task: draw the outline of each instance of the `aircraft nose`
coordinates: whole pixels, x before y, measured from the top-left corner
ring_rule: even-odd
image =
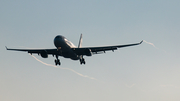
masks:
[[[61,45],[63,38],[63,37],[59,35],[55,37],[54,40],[54,45],[57,47],[61,47]]]

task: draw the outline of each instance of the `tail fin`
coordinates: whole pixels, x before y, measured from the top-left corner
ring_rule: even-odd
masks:
[[[79,40],[79,43],[78,48],[81,48],[82,44],[82,33]]]

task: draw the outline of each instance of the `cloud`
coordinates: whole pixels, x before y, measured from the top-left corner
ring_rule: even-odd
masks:
[[[166,84],[168,85],[163,84],[165,85],[160,85],[161,87],[166,88],[173,87],[174,88],[178,88],[179,90],[180,87],[174,85],[170,85]]]
[[[134,82],[132,85],[130,85],[126,84],[124,83],[127,88],[131,88],[136,85],[135,84]]]
[[[79,73],[76,71],[72,69],[68,68],[64,68],[50,64],[48,64],[36,58],[35,56],[31,55],[31,56],[39,62],[47,66],[49,66],[53,67],[67,70],[71,71],[76,74],[80,76],[88,78],[94,80],[98,80],[92,77],[86,76],[88,75],[84,75],[80,73]]]

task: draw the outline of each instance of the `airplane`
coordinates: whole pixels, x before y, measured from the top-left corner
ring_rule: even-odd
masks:
[[[40,55],[43,58],[48,58],[48,55],[51,55],[56,57],[55,61],[55,65],[61,65],[61,63],[58,57],[61,56],[65,58],[69,58],[73,60],[79,60],[81,65],[86,63],[84,58],[82,57],[85,56],[91,56],[95,54],[99,54],[104,53],[107,51],[111,51],[110,50],[114,52],[114,50],[117,50],[117,48],[127,47],[131,46],[140,45],[143,41],[143,40],[139,43],[132,44],[120,45],[109,46],[93,47],[82,47],[82,33],[80,36],[78,47],[75,46],[72,42],[68,41],[65,37],[61,35],[57,35],[54,39],[54,44],[56,48],[52,49],[11,49],[6,47],[7,50],[20,51],[22,51],[30,53],[31,55],[35,53],[36,54]]]

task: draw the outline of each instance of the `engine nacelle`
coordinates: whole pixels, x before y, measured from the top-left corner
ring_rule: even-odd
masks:
[[[40,53],[41,57],[46,58],[48,58],[48,55],[46,51],[45,50]]]
[[[91,49],[86,49],[84,52],[86,56],[92,56],[92,54]]]

